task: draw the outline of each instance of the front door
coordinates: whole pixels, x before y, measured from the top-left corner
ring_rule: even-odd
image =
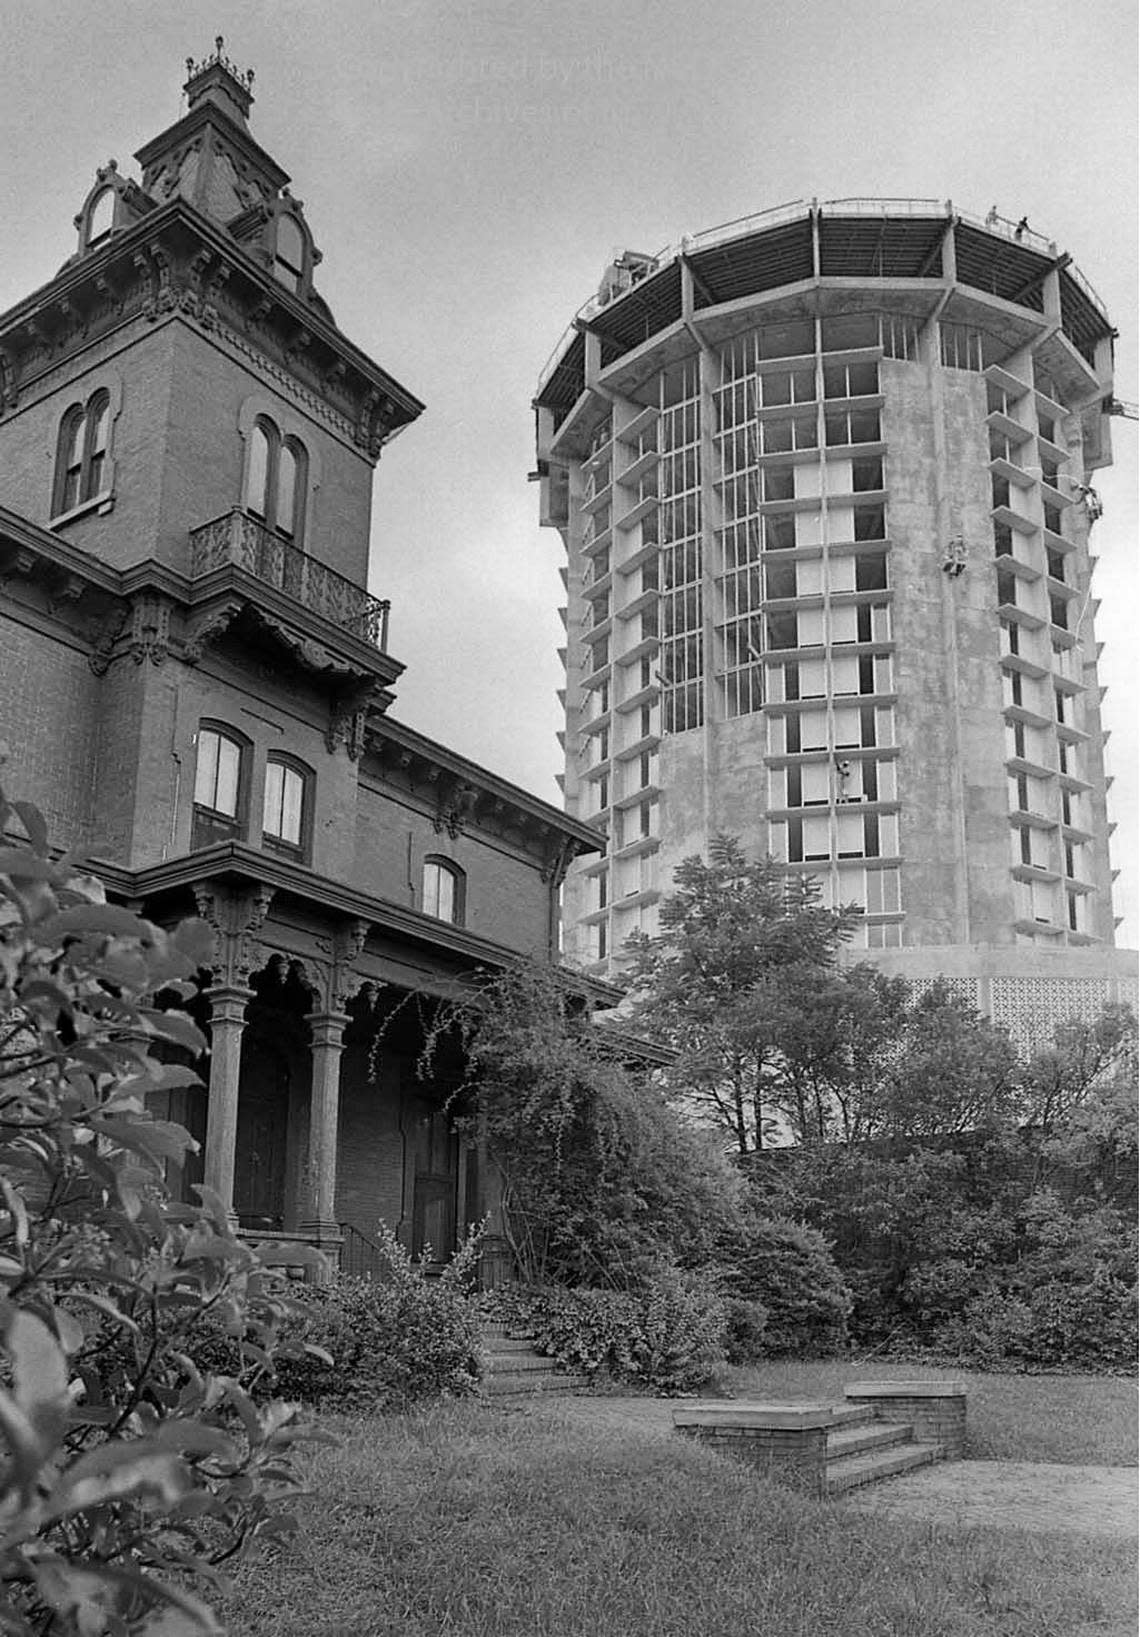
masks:
[[[405,1128],[413,1171],[412,1229],[412,1255],[418,1259],[429,1246],[432,1255],[429,1265],[440,1265],[449,1259],[456,1246],[456,1203],[458,1180],[458,1141],[451,1128],[449,1116],[420,1098],[409,1099]]]
[[[243,1096],[239,1104],[235,1157],[234,1205],[241,1227],[275,1230],[284,1226],[286,1102]]]

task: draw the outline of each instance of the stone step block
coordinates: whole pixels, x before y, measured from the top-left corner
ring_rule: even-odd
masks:
[[[573,1393],[589,1386],[588,1378],[584,1376],[543,1372],[518,1372],[510,1371],[495,1373],[485,1377],[481,1386],[482,1394],[488,1398],[496,1398],[537,1394]]]
[[[870,1450],[888,1448],[913,1441],[913,1428],[910,1424],[882,1422],[872,1419],[868,1422],[842,1425],[827,1434],[826,1455],[829,1462]]]
[[[542,1357],[533,1353],[513,1353],[495,1356],[491,1355],[488,1360],[488,1374],[512,1373],[552,1373],[555,1369],[555,1362],[552,1358]]]
[[[850,1404],[841,1402],[833,1406],[833,1426],[872,1425],[877,1419],[875,1409],[870,1405]]]
[[[533,1353],[533,1338],[519,1336],[493,1335],[482,1334],[481,1345],[484,1351],[492,1356],[503,1356],[528,1353]]]
[[[907,1472],[942,1459],[944,1453],[941,1445],[908,1443],[881,1450],[844,1456],[834,1461],[827,1461],[825,1485],[827,1495],[834,1495]]]

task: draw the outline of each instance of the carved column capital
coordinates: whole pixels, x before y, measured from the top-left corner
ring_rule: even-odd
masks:
[[[229,889],[214,881],[195,884],[193,889],[199,914],[213,930],[215,951],[214,970],[222,989],[247,987],[250,976],[264,961],[264,951],[256,936],[267,916],[275,890],[265,886],[244,890]]]
[[[328,959],[321,963],[324,980],[324,999],[329,1014],[345,1015],[348,1004],[361,982],[359,975],[355,970],[355,964],[366,943],[371,924],[362,918],[340,926],[327,942],[322,941],[327,952]]]

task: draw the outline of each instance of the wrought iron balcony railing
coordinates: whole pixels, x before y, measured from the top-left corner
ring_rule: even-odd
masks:
[[[310,611],[386,653],[390,602],[374,598],[354,583],[266,528],[261,522],[237,507],[215,520],[190,531],[190,572],[195,578],[229,565],[241,568],[258,579],[293,598]]]

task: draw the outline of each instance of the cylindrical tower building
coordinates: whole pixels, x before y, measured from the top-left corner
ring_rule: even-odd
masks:
[[[587,966],[613,963],[631,931],[652,930],[675,865],[721,831],[820,878],[827,901],[863,906],[856,945],[892,967],[977,974],[979,950],[1041,952],[1049,972],[1077,946],[1111,946],[1114,931],[1088,532],[1098,510],[1091,475],[1109,460],[1113,328],[1098,298],[1065,254],[1021,224],[975,219],[935,200],[793,204],[683,241],[658,256],[620,256],[559,344],[536,395],[543,521],[560,528],[567,548],[566,807],[609,834],[607,856],[575,866],[565,888],[565,956]]]

